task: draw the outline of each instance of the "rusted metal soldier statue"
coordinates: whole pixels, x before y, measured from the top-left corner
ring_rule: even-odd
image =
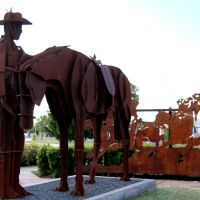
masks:
[[[18,87],[17,84],[18,80],[17,74],[19,65],[32,56],[25,54],[21,47],[16,46],[13,40],[18,40],[22,32],[22,25],[28,25],[32,23],[22,17],[21,13],[8,12],[4,15],[4,19],[0,21],[0,25],[3,25],[5,34],[0,39],[0,199],[9,198],[9,199],[27,195],[27,193],[24,189],[19,183],[19,179],[21,156],[23,151],[24,143],[24,135],[23,131],[19,126],[19,115],[18,117],[19,109],[19,104],[17,96]]]

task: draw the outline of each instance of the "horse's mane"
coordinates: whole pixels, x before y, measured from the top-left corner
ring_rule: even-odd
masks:
[[[20,70],[25,70],[29,67],[35,64],[36,63],[40,62],[41,60],[45,59],[50,56],[53,55],[58,54],[63,51],[67,49],[65,48],[69,48],[66,46],[54,46],[49,48],[48,48],[42,52],[34,56],[30,59],[28,60],[20,66]]]

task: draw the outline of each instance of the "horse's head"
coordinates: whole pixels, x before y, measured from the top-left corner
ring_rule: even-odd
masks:
[[[20,69],[19,76],[20,97],[20,127],[23,129],[31,129],[33,126],[33,113],[35,104],[40,105],[40,104],[45,93],[45,84],[43,79],[32,72],[32,69],[28,60],[27,62],[22,65]]]
[[[60,64],[66,65],[65,62],[62,62],[63,54],[73,57],[73,52],[65,47],[52,47],[34,56],[30,59],[26,61],[23,65],[20,66],[19,75],[20,98],[20,116],[21,114],[20,121],[20,126],[24,129],[28,129],[32,128],[33,124],[33,112],[35,104],[40,105],[45,93],[46,89],[46,80],[60,78],[63,73],[58,70],[55,66],[55,59],[57,63],[57,65]],[[70,59],[69,63],[72,61]]]

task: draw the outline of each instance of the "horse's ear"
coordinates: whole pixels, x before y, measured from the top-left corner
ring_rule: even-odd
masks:
[[[31,73],[28,73],[27,76],[26,82],[28,89],[29,87],[31,98],[32,96],[32,100],[35,104],[40,105],[41,102],[44,96],[46,90],[45,81],[43,80],[39,77]]]

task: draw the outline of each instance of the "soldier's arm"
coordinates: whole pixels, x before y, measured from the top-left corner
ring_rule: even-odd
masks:
[[[0,39],[0,97],[7,95],[5,93],[5,76],[4,72],[5,74],[6,57],[6,46],[4,42],[3,43],[3,39]]]

